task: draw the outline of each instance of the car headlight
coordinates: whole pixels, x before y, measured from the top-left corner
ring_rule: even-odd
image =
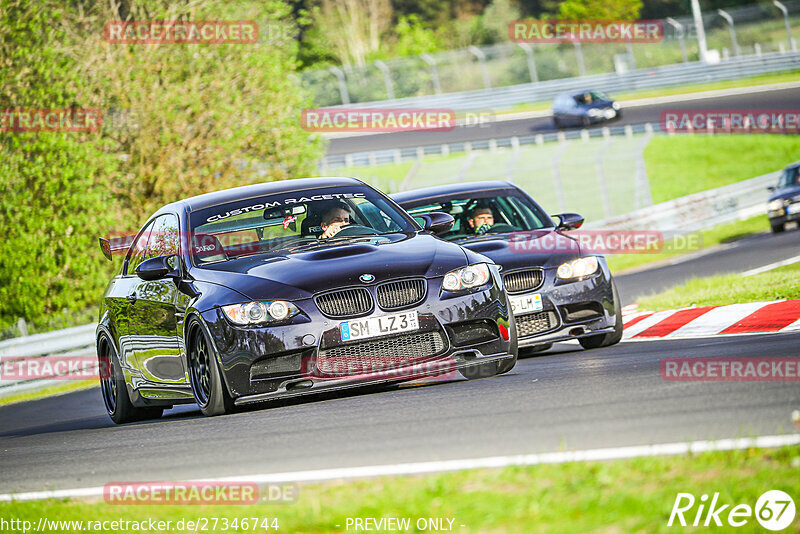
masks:
[[[487,283],[490,278],[490,273],[488,265],[484,263],[479,263],[451,271],[444,276],[442,288],[447,291],[457,291],[479,287]]]
[[[561,264],[557,270],[557,277],[561,279],[570,279],[583,277],[595,273],[599,267],[599,262],[595,256],[588,256],[580,258]]]
[[[603,111],[599,109],[595,108],[592,108],[587,111],[587,114],[591,117],[597,117],[603,114]]]
[[[768,210],[772,211],[776,211],[782,209],[784,204],[782,200],[778,199],[777,199],[770,201],[768,204]]]
[[[299,313],[299,309],[292,303],[286,301],[276,300],[278,301],[257,302],[253,302],[223,306],[221,308],[228,319],[238,325],[249,325],[283,321]]]

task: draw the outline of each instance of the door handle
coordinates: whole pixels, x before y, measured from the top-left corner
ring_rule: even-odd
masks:
[[[136,302],[137,300],[137,296],[135,292],[134,292],[130,294],[126,297],[126,299],[127,301],[132,304]]]

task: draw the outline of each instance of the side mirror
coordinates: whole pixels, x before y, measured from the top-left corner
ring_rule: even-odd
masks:
[[[171,266],[169,262],[170,258],[176,257],[173,255],[165,255],[151,258],[143,261],[136,267],[135,272],[138,277],[146,281],[152,281],[161,279],[168,277],[178,278],[178,271]]]
[[[435,234],[441,234],[451,230],[456,220],[449,214],[442,212],[433,212],[423,215],[415,216],[415,219],[422,224],[424,230],[429,231]]]
[[[773,192],[777,190],[776,186],[768,186],[767,189],[768,191]]]
[[[576,213],[562,213],[553,215],[555,217],[559,219],[559,223],[556,229],[559,230],[575,230],[581,227],[585,220],[584,217]]]

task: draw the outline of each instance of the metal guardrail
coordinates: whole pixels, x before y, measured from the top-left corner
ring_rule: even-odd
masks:
[[[469,111],[484,111],[506,109],[519,104],[549,101],[556,95],[562,92],[587,88],[608,92],[623,92],[729,80],[766,74],[800,70],[800,52],[786,52],[730,58],[717,64],[697,62],[634,70],[621,74],[613,73],[575,77],[480,90],[358,103],[345,106],[332,106],[332,108],[447,108],[458,112]]]
[[[399,149],[392,149],[324,156],[320,164],[320,170],[323,175],[330,170],[342,167],[364,167],[388,164],[396,164],[421,159],[427,156],[445,156],[460,152],[468,153],[474,150],[492,150],[507,148],[516,148],[526,145],[541,145],[545,143],[575,139],[587,139],[622,135],[631,136],[635,134],[663,133],[659,124],[644,123],[633,125],[622,125],[588,129],[575,129],[525,136],[518,136],[429,145]]]
[[[94,354],[96,323],[86,325],[0,341],[0,370],[2,370],[3,360],[7,358],[20,359],[34,359],[57,354],[65,356],[81,356]],[[54,385],[54,381],[46,380],[4,380],[0,371],[0,397],[21,391],[43,388]]]
[[[593,222],[585,226],[590,229],[619,230],[652,230],[661,231],[666,238],[691,233],[721,224],[735,221],[760,214],[766,215],[766,205],[769,195],[767,188],[776,184],[782,171],[779,170],[747,180],[682,197],[648,207],[620,216]]]

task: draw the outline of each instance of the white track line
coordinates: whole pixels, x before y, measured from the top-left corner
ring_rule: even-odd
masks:
[[[772,263],[767,265],[742,272],[740,275],[746,277],[758,274],[772,270],[783,266],[790,265],[795,263],[800,262],[800,255],[783,260]]]
[[[470,469],[566,463],[584,461],[598,461],[681,454],[756,448],[772,448],[800,444],[800,434],[787,434],[746,438],[672,443],[532,454],[398,464],[328,469],[205,479],[195,479],[204,482],[247,482],[259,484],[322,481],[397,475],[413,475]],[[0,502],[37,500],[53,498],[82,498],[103,496],[103,486],[98,487],[9,494],[0,494]]]

